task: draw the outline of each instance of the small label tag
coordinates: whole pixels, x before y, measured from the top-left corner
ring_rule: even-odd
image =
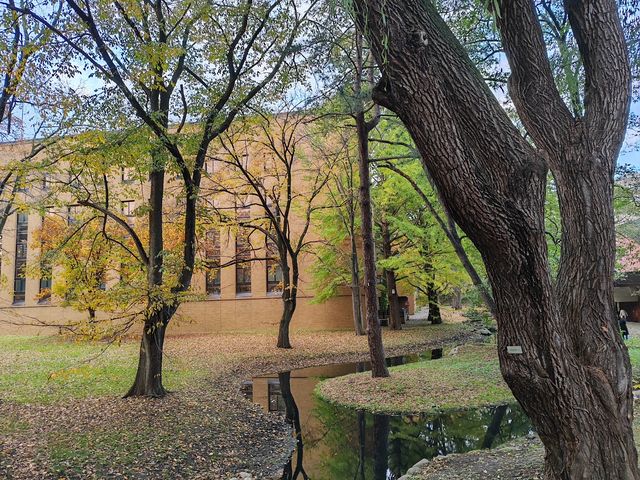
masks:
[[[522,354],[523,352],[523,351],[521,346],[507,346],[507,353],[512,354]]]

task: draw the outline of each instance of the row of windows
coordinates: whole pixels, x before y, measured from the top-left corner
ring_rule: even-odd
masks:
[[[205,250],[206,274],[206,294],[211,295],[219,295],[221,290],[220,239],[219,231],[211,230],[206,233]],[[236,265],[236,295],[250,294],[252,290],[251,254],[252,248],[247,235],[241,233],[236,236],[235,255]],[[266,262],[266,274],[267,292],[274,293],[281,291],[283,279],[282,270],[277,259],[277,250],[272,241],[267,241],[266,248],[268,258]]]
[[[26,292],[26,271],[28,243],[28,215],[20,212],[17,216],[16,233],[13,304],[24,304]],[[205,250],[206,272],[206,294],[211,295],[220,295],[221,291],[220,238],[219,230],[211,230],[206,233]],[[236,238],[236,295],[251,294],[252,288],[251,260],[252,247],[246,234],[238,234]],[[282,270],[278,261],[277,247],[269,239],[266,243],[267,258],[266,263],[266,276],[267,292],[274,293],[281,291],[283,280]],[[42,270],[43,274],[39,284],[39,302],[41,303],[49,301],[52,282],[52,272],[50,266],[43,266]],[[67,213],[69,223],[74,223],[77,206],[70,206]]]

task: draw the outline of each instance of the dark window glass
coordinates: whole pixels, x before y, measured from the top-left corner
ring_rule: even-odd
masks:
[[[206,293],[209,295],[220,295],[221,290],[220,253],[220,235],[218,230],[209,230],[206,235],[205,250],[206,272]]]
[[[251,246],[249,241],[248,234],[244,231],[240,230],[237,234],[236,239],[236,294],[242,294],[251,293]]]
[[[285,412],[286,410],[285,404],[282,396],[281,389],[279,382],[274,380],[272,381],[270,380],[268,384],[269,410],[271,412]]]
[[[267,293],[275,293],[282,292],[283,284],[283,278],[282,269],[280,265],[278,251],[274,242],[269,238],[267,238],[266,247],[267,256],[268,258],[266,262],[267,288]]]
[[[25,271],[27,260],[28,230],[28,214],[19,213],[17,216],[16,239],[16,252],[15,261],[14,284],[14,289],[13,304],[24,303],[26,290],[26,282]]]
[[[41,256],[40,264],[41,276],[39,283],[38,303],[42,304],[49,303],[51,298],[52,274],[52,268],[46,251],[44,251],[44,245],[41,240],[40,248]],[[47,217],[46,215],[42,217],[42,229],[44,232],[47,227]],[[51,209],[47,208],[47,212]]]

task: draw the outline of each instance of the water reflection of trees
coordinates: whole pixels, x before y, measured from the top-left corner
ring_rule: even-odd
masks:
[[[305,480],[309,479],[304,469],[303,461],[304,455],[304,447],[301,430],[299,411],[296,403],[291,391],[291,385],[290,372],[283,372],[278,374],[280,392],[285,408],[286,419],[293,427],[296,440],[296,450],[289,459],[283,470],[282,480],[295,480],[300,477]],[[295,465],[294,462],[294,455],[295,453]]]
[[[431,458],[441,455],[464,452],[496,445],[530,432],[530,422],[518,407],[502,406],[470,411],[445,413],[434,416],[414,416],[392,417],[381,415],[372,415],[341,408],[318,401],[315,413],[325,426],[327,433],[322,442],[329,452],[324,457],[321,472],[313,472],[313,480],[335,479],[339,478],[365,480],[390,480],[397,479],[422,458]]]

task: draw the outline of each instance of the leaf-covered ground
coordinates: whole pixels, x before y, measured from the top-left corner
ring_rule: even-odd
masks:
[[[391,377],[372,379],[368,374],[354,374],[327,380],[318,385],[317,393],[327,401],[356,408],[360,408],[376,413],[427,413],[440,410],[469,408],[481,406],[501,404],[516,401],[502,378],[498,364],[496,348],[494,344],[478,344],[455,348],[441,359],[391,367]]]
[[[281,467],[293,446],[290,431],[281,417],[264,412],[241,397],[239,387],[242,380],[256,375],[285,369],[345,361],[359,361],[367,358],[367,339],[347,332],[300,332],[293,335],[294,350],[275,349],[275,334],[240,333],[168,338],[166,345],[166,386],[175,392],[164,399],[120,399],[134,377],[137,342],[113,346],[93,360],[84,362],[101,352],[105,345],[68,343],[53,339],[0,337],[0,479],[226,479],[246,470],[259,478],[271,478]],[[385,331],[385,346],[389,355],[417,352],[447,342],[464,340],[471,332],[465,325],[430,326],[423,323],[398,332]]]

